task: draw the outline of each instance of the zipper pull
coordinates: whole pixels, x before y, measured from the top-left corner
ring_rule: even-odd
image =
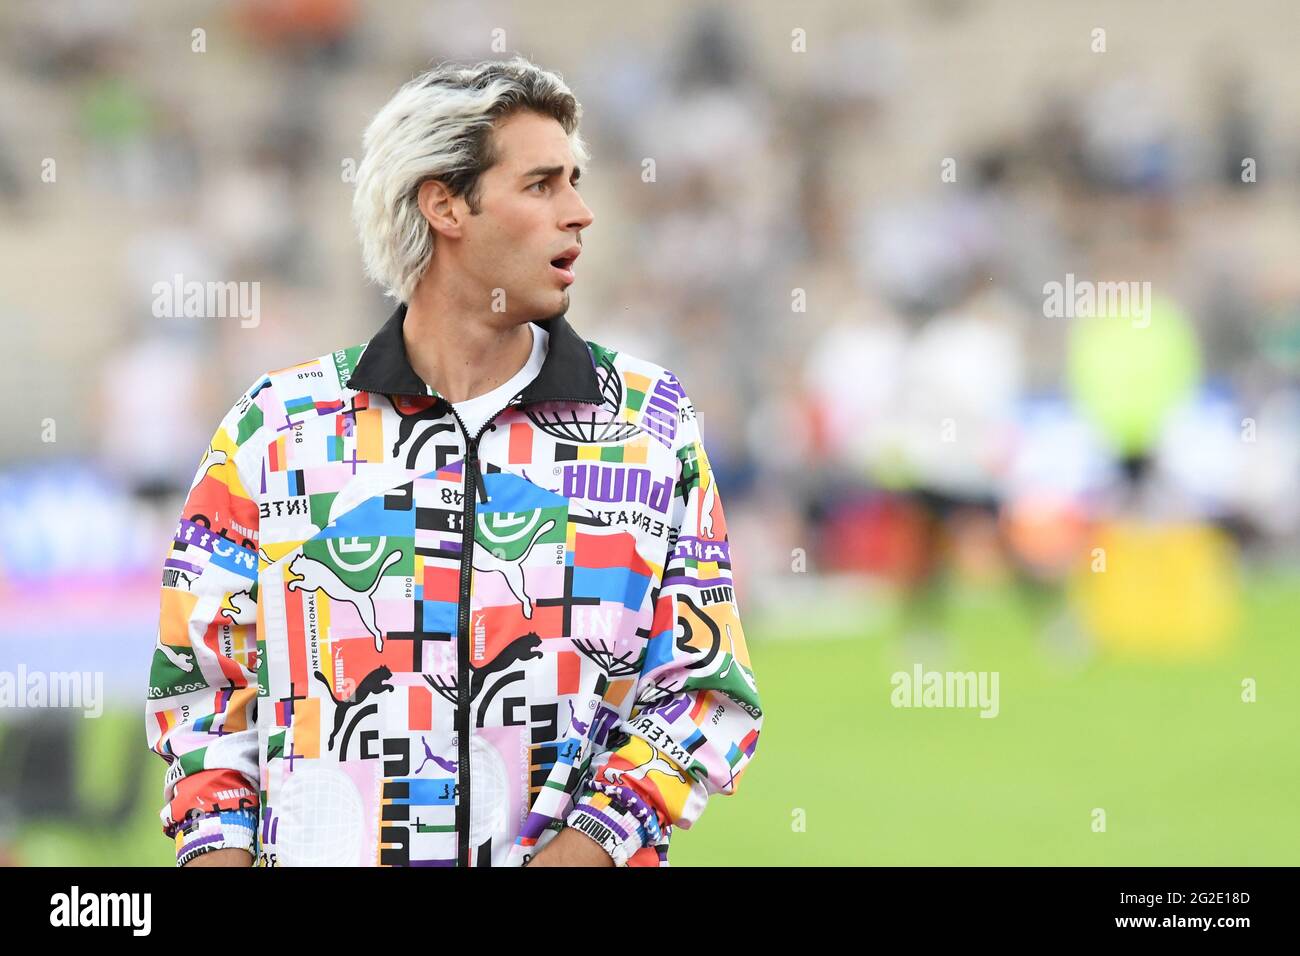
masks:
[[[467,466],[471,471],[477,499],[479,503],[484,504],[489,502],[477,455],[477,439],[470,443],[466,462]]]

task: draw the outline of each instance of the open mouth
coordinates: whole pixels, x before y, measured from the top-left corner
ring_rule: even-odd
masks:
[[[550,264],[559,274],[566,283],[572,283],[574,280],[573,265],[577,257],[575,256],[564,256],[551,260]]]

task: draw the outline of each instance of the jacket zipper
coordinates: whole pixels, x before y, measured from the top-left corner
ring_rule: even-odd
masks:
[[[457,735],[458,739],[456,818],[457,844],[457,867],[469,866],[471,780],[470,769],[471,702],[469,698],[471,637],[469,629],[471,606],[471,581],[477,500],[488,501],[479,465],[478,446],[482,437],[498,416],[509,408],[524,404],[511,402],[492,415],[472,439],[452,404],[448,402],[448,407],[466,437],[467,445],[465,461],[464,500],[458,617]],[[595,405],[602,403],[588,399],[547,399],[547,401],[566,401]]]

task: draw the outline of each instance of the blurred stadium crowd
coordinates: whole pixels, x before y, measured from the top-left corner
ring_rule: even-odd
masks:
[[[102,670],[132,703],[145,680],[163,546],[213,423],[255,376],[370,337],[391,309],[364,279],[348,213],[363,124],[399,84],[434,60],[485,60],[517,51],[563,73],[583,104],[593,163],[583,187],[595,215],[569,315],[583,335],[672,367],[696,401],[736,545],[739,604],[758,619],[775,604],[814,606],[833,582],[887,587],[916,600],[917,628],[931,627],[932,597],[952,580],[1017,580],[1039,596],[1097,557],[1100,526],[1203,528],[1256,561],[1293,560],[1300,523],[1300,232],[1300,153],[1285,45],[1265,21],[1221,29],[1210,6],[1159,4],[1156,13],[1124,13],[1124,4],[1033,15],[1013,38],[1016,4],[947,0],[881,6],[670,3],[635,12],[504,3],[356,3],[345,0],[255,0],[190,5],[86,1],[10,4],[0,11],[0,310],[10,345],[0,463],[0,637],[6,659]],[[173,277],[261,282],[261,320],[155,318],[152,288]],[[1114,315],[1048,316],[1045,286],[1070,280],[1150,284],[1149,324]],[[110,632],[89,648],[86,628]]]

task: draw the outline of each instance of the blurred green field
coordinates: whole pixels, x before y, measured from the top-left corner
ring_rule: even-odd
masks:
[[[1081,658],[1045,643],[1024,605],[1005,589],[954,595],[946,613],[948,647],[903,647],[887,614],[871,621],[866,636],[837,633],[864,625],[818,617],[818,639],[775,639],[775,631],[811,626],[797,619],[746,622],[766,716],[758,753],[737,794],[713,801],[695,829],[675,833],[672,865],[1031,864],[1054,865],[1294,865],[1300,862],[1300,822],[1297,818],[1300,647],[1296,631],[1300,577],[1269,572],[1246,578],[1241,633],[1214,661],[1163,663]],[[27,826],[9,846],[19,862],[34,865],[170,865],[172,852],[156,821],[164,766],[155,757],[130,824],[114,832],[80,832],[66,824]],[[920,662],[929,670],[999,670],[1000,714],[983,720],[976,710],[896,709],[890,705],[890,675]],[[144,745],[140,719],[132,712],[82,722],[83,800],[119,791],[125,748]],[[1241,701],[1242,679],[1256,680],[1258,701]],[[1106,810],[1106,833],[1092,831],[1093,808]]]

